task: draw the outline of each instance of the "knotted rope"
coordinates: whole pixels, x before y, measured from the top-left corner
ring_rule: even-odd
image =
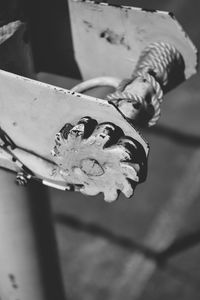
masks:
[[[170,82],[172,73],[176,76],[180,70],[181,77],[184,65],[182,57],[178,50],[175,47],[168,43],[160,42],[154,42],[144,49],[139,59],[135,69],[130,79],[126,79],[122,81],[115,92],[108,95],[107,99],[118,107],[124,114],[127,118],[134,122],[134,121],[141,122],[141,112],[145,112],[145,116],[148,120],[148,126],[154,126],[160,117],[160,105],[163,100],[163,90],[167,90],[172,83]],[[138,82],[142,88],[142,93],[138,93]],[[176,82],[177,78],[175,78]]]

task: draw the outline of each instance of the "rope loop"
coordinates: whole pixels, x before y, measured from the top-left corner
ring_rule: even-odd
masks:
[[[160,116],[160,105],[163,100],[163,90],[165,90],[170,83],[171,78],[171,74],[174,70],[179,68],[183,68],[183,60],[181,55],[179,51],[172,45],[168,43],[164,42],[156,42],[152,43],[144,49],[139,59],[135,69],[130,79],[123,80],[121,84],[118,87],[117,91],[107,96],[107,99],[119,107],[123,104],[122,100],[126,100],[129,104],[131,100],[133,103],[137,103],[140,111],[147,111],[150,104],[153,108],[153,113],[149,114],[147,112],[146,117],[149,115],[148,126],[152,126],[156,124]],[[151,97],[151,101],[147,100],[146,94],[143,98],[137,94],[134,90],[131,94],[130,89],[131,85],[135,88],[137,83],[134,79],[141,78],[144,82],[147,81],[152,88]],[[132,115],[132,121],[134,121],[136,115],[134,112]],[[132,112],[128,112],[128,115],[126,117],[130,118]],[[129,92],[126,92],[126,89],[129,85]],[[138,110],[137,114],[140,112]],[[128,109],[124,110],[128,111]]]

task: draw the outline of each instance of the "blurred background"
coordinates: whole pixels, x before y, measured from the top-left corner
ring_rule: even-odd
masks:
[[[162,116],[156,128],[141,130],[150,145],[149,168],[147,181],[136,189],[134,198],[126,200],[121,194],[118,201],[111,204],[105,203],[102,196],[89,197],[76,193],[65,193],[51,189],[47,190],[51,203],[53,220],[55,227],[62,273],[67,299],[96,300],[146,300],[171,299],[194,300],[199,299],[200,291],[200,158],[200,94],[199,75],[196,75],[166,95],[162,107]],[[34,60],[39,79],[45,82],[68,88],[76,84],[82,78],[74,57],[67,0],[37,0],[25,2],[26,10],[25,19],[29,21]],[[173,12],[196,46],[200,48],[200,2],[193,0],[168,0],[164,1],[154,0],[150,1],[144,0],[116,1],[108,0],[112,4],[121,4]],[[94,96],[102,94],[100,90],[91,92]]]

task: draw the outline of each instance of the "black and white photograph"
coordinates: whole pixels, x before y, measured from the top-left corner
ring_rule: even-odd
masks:
[[[200,89],[199,66],[200,34],[200,2],[191,0],[0,0],[0,300],[200,300]]]

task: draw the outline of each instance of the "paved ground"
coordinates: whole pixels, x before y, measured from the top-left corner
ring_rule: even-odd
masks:
[[[162,106],[162,117],[158,126],[151,130],[147,129],[143,133],[151,145],[151,150],[149,160],[149,173],[147,181],[137,189],[134,199],[128,200],[121,196],[118,202],[111,204],[104,203],[101,196],[89,197],[73,193],[67,194],[54,190],[49,191],[55,219],[55,224],[64,281],[68,299],[85,300],[123,300],[170,299],[197,300],[200,296],[200,245],[194,243],[192,247],[178,254],[172,256],[162,264],[156,264],[154,259],[140,245],[145,245],[156,251],[164,250],[176,239],[188,236],[185,246],[192,242],[200,240],[200,203],[199,199],[200,191],[200,120],[199,116],[200,108],[200,92],[199,77],[195,76],[167,95]],[[153,1],[134,1],[135,5],[173,11],[195,43],[200,47],[200,39],[199,12],[200,4],[196,1]],[[70,88],[74,83],[61,77],[52,77],[40,73],[40,78],[45,81]],[[170,252],[178,251],[180,245],[184,245],[183,239]],[[127,241],[124,237],[128,238],[133,243]],[[141,251],[147,253],[142,255]]]

